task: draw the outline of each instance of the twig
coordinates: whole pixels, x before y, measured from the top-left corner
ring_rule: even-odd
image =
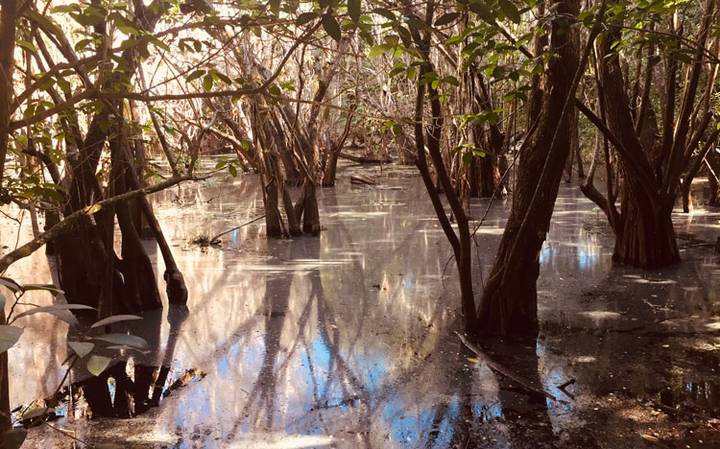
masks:
[[[264,214],[250,221],[222,232],[211,238],[209,242],[211,244],[219,244],[220,242],[219,238],[222,236],[241,228],[256,222],[266,217],[266,215]]]
[[[54,430],[67,437],[85,446],[89,446],[89,443],[81,439],[76,437],[69,432],[56,427],[52,425],[45,421],[44,424],[53,430]]]
[[[73,228],[73,224],[84,217],[88,217],[96,213],[106,206],[116,203],[163,190],[187,180],[201,180],[207,178],[200,176],[189,176],[174,177],[154,185],[120,194],[98,202],[67,215],[64,219],[45,232],[41,234],[32,240],[0,258],[0,273],[5,272],[10,265],[15,262],[30,255],[35,251],[46,243],[64,234]]]

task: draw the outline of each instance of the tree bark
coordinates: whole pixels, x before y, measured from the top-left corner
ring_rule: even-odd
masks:
[[[438,91],[431,84],[427,85],[427,95],[431,108],[431,116],[428,124],[424,123],[423,116],[426,91],[424,80],[425,75],[434,71],[430,56],[431,33],[427,32],[423,37],[418,30],[411,27],[411,34],[416,47],[420,50],[424,60],[418,74],[414,121],[414,128],[417,159],[417,165],[441,226],[452,248],[458,270],[461,298],[461,306],[466,329],[470,332],[477,328],[477,319],[472,280],[472,249],[468,218],[459,196],[454,188],[443,159],[440,143],[443,127],[442,110]],[[444,192],[458,227],[457,235],[453,228],[440,197],[440,191]],[[435,5],[433,1],[427,1],[425,19],[428,29],[433,20]],[[437,176],[437,184],[433,179],[427,159],[428,153]]]
[[[14,54],[16,35],[17,5],[17,0],[3,0],[0,4],[0,188],[4,177],[5,158],[7,154],[10,134],[10,126],[11,110],[14,94],[12,78],[14,63]]]
[[[626,177],[621,204],[621,222],[616,231],[616,236],[613,260],[618,263],[644,268],[658,268],[677,263],[680,259],[671,216],[672,208],[659,206],[655,200],[648,197],[642,188]]]
[[[550,46],[556,57],[550,59],[545,75],[538,129],[527,152],[521,153],[512,208],[491,274],[480,303],[479,314],[480,326],[476,331],[483,334],[518,335],[538,335],[536,280],[539,274],[539,255],[546,236],[560,184],[570,150],[570,109],[580,77],[577,49],[570,38],[569,29],[578,10],[578,0],[553,0],[547,6],[555,14],[551,22]],[[590,44],[599,30],[599,16],[590,38]],[[583,56],[582,67],[586,63],[589,50],[589,44]]]

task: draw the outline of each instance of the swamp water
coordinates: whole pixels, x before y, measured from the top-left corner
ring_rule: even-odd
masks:
[[[701,209],[690,215],[675,214],[684,263],[671,269],[650,272],[612,266],[612,236],[600,212],[573,187],[562,185],[547,243],[541,254],[542,271],[538,286],[541,337],[531,344],[483,342],[486,355],[516,377],[503,376],[466,348],[454,333],[458,328],[459,303],[450,251],[420,180],[413,168],[386,166],[383,170],[349,167],[339,176],[338,187],[320,192],[322,235],[318,238],[265,241],[261,221],[223,236],[222,248],[201,248],[189,242],[201,235],[211,236],[263,214],[256,176],[247,176],[181,186],[153,196],[154,207],[174,251],[190,292],[187,313],[173,308],[147,314],[143,321],[133,322],[130,331],[150,342],[151,350],[143,354],[127,353],[134,383],[146,386],[136,373],[167,369],[166,382],[150,388],[165,392],[178,382],[183,385],[130,419],[88,417],[78,404],[65,405],[63,416],[47,425],[32,427],[24,448],[120,447],[125,448],[215,448],[242,449],[359,448],[716,448],[720,446],[720,266],[707,242],[714,242],[720,230],[720,213]],[[68,326],[56,318],[39,313],[17,322],[26,329],[18,345],[9,352],[12,408],[53,394],[66,372]],[[509,205],[498,200],[477,232],[476,260],[486,276],[494,256]],[[14,265],[8,275],[23,283],[52,283],[47,257],[41,252]],[[351,187],[347,175],[356,172],[379,177],[378,187]],[[160,288],[164,292],[162,257],[154,245],[147,246],[156,263]],[[473,202],[471,216],[482,217],[488,204],[486,200]],[[28,301],[44,305],[52,302],[47,294],[33,293]],[[14,228],[4,224],[3,241],[14,240]],[[476,272],[476,293],[481,291],[484,276]],[[114,377],[108,390],[115,391]]]

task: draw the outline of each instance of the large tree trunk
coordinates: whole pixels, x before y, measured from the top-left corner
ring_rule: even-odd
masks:
[[[317,200],[317,187],[315,183],[307,180],[303,186],[303,212],[302,216],[303,220],[302,227],[304,233],[314,236],[319,235],[321,230],[318,201]]]
[[[608,128],[618,141],[615,145],[618,156],[622,197],[619,221],[614,227],[616,235],[616,244],[614,252],[614,260],[619,263],[646,268],[655,268],[669,265],[679,261],[679,253],[675,239],[671,216],[675,193],[669,191],[664,182],[653,175],[654,138],[649,140],[644,146],[642,140],[644,133],[638,134],[629,107],[630,101],[626,91],[619,57],[611,49],[614,39],[619,38],[619,34],[611,34],[608,38],[603,40],[600,53],[599,76],[601,82]],[[666,156],[661,154],[657,157],[663,160]],[[673,142],[671,148],[679,145]],[[668,158],[674,153],[667,152]]]
[[[672,209],[667,207],[655,207],[650,199],[646,197],[642,191],[627,184],[623,194],[621,210],[622,221],[616,230],[616,236],[613,260],[619,263],[644,268],[656,268],[670,265],[679,262],[680,258],[674,232],[671,214]]]
[[[261,180],[263,192],[263,197],[265,213],[266,229],[266,236],[269,238],[283,238],[284,236],[282,221],[279,209],[277,181],[276,177],[269,173],[269,179],[265,180],[265,176],[261,176]]]
[[[480,327],[479,332],[490,334],[515,335],[536,335],[538,331],[536,282],[539,274],[539,254],[545,240],[566,161],[569,155],[571,138],[569,101],[574,97],[578,82],[576,74],[578,67],[577,50],[570,39],[568,31],[572,21],[578,10],[578,0],[552,0],[548,8],[554,15],[551,26],[550,46],[559,57],[550,59],[544,82],[542,104],[537,131],[525,153],[521,153],[512,208],[491,274],[482,298],[479,311]]]

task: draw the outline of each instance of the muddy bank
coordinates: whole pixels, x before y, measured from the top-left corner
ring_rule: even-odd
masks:
[[[541,255],[540,308],[542,335],[534,342],[482,342],[491,358],[523,379],[519,384],[484,364],[455,337],[459,307],[448,246],[413,167],[346,168],[336,189],[322,190],[321,197],[322,237],[265,241],[261,221],[224,236],[222,247],[201,248],[188,242],[199,235],[213,235],[263,214],[255,177],[208,181],[198,186],[182,186],[155,196],[154,205],[190,289],[189,313],[180,326],[172,328],[172,317],[165,310],[154,325],[156,361],[177,374],[194,367],[208,374],[201,382],[192,383],[135,419],[67,417],[52,423],[83,442],[120,444],[126,448],[506,448],[578,447],[619,448],[715,448],[720,446],[720,302],[718,294],[720,267],[709,248],[691,242],[712,241],[720,228],[718,212],[698,210],[691,216],[676,214],[677,230],[696,239],[682,239],[684,263],[671,269],[649,272],[611,266],[612,237],[600,213],[574,187],[562,186],[548,241]],[[35,314],[10,358],[13,407],[51,394],[65,373],[67,325],[53,318]],[[477,264],[488,271],[504,225],[508,205],[497,201],[477,235]],[[15,266],[11,274],[26,282],[51,282],[47,258],[39,254]],[[32,428],[26,447],[70,448],[81,444],[47,427]],[[348,177],[356,171],[379,180],[378,186],[352,186]],[[470,211],[481,218],[488,202],[479,200]],[[164,268],[157,248],[149,248],[161,274]],[[539,397],[522,383],[547,392],[554,398]],[[175,335],[171,356],[166,356],[171,333]],[[476,272],[477,291],[481,290],[484,276]]]

